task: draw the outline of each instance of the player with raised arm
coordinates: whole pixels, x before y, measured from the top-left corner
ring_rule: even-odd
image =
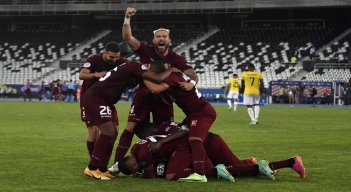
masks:
[[[259,116],[260,108],[259,104],[260,100],[260,94],[264,94],[264,87],[263,78],[261,73],[257,71],[255,71],[255,66],[251,63],[249,64],[248,65],[248,71],[242,73],[241,78],[241,87],[240,92],[244,94],[243,101],[243,105],[246,105],[247,107],[248,114],[251,120],[250,125],[254,125],[258,124],[258,120]]]
[[[106,73],[106,75],[102,77],[91,87],[88,90],[84,95],[83,103],[85,118],[85,122],[90,126],[97,126],[100,132],[98,137],[94,146],[93,155],[92,153],[88,167],[84,170],[84,174],[102,180],[108,180],[114,176],[107,171],[107,167],[113,147],[113,145],[118,133],[116,126],[113,122],[112,111],[113,105],[117,103],[125,89],[135,87],[142,79],[146,79],[158,83],[162,82],[166,78],[173,72],[178,72],[179,70],[172,67],[168,68],[165,72],[157,74],[148,70],[146,66],[138,62],[127,62],[118,66]]]
[[[191,79],[189,82],[182,82],[180,86],[186,90],[190,90],[194,87],[198,80],[198,78],[192,67],[188,65],[185,59],[169,48],[171,42],[169,29],[160,28],[153,31],[153,40],[151,45],[141,42],[133,36],[130,23],[131,18],[136,12],[135,8],[127,7],[125,14],[125,18],[122,29],[122,34],[123,40],[127,42],[134,52],[140,56],[140,62],[146,64],[151,63],[154,59],[170,65],[179,69]],[[156,123],[173,120],[173,103],[166,92],[159,95],[151,94],[143,84],[140,84],[136,91],[136,95],[131,106],[130,113],[129,113],[127,126],[121,135],[116,151],[115,160],[115,165],[108,170],[115,172],[118,172],[118,161],[123,159],[131,144],[135,122],[139,120],[149,120],[151,111],[153,115],[153,122]]]

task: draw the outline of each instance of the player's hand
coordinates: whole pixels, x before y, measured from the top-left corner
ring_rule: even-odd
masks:
[[[189,91],[193,89],[194,87],[194,85],[192,83],[188,82],[178,82],[180,87],[184,90]]]
[[[171,65],[167,63],[165,63],[164,66],[166,70],[170,67],[171,67]]]
[[[106,75],[107,72],[105,71],[101,71],[103,72],[98,72],[94,73],[94,74],[96,78],[100,78]]]
[[[182,71],[175,67],[172,67],[172,72],[182,72]]]
[[[125,16],[126,18],[130,18],[131,16],[135,15],[136,11],[136,9],[131,7],[128,7],[126,10]]]
[[[160,142],[154,142],[150,143],[148,147],[149,147],[149,149],[152,153],[156,153],[160,148],[162,145]]]

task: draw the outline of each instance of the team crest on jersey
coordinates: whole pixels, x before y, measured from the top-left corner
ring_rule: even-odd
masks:
[[[192,126],[196,126],[197,124],[197,120],[192,120],[191,125]]]
[[[87,68],[91,66],[91,63],[89,62],[85,62],[87,63],[84,63],[83,67]]]

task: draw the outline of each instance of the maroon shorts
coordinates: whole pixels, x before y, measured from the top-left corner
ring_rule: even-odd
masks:
[[[216,118],[216,112],[214,108],[213,108],[211,104],[207,103],[205,106],[198,109],[194,112],[186,117],[186,118],[183,122],[188,125],[189,131],[189,137],[198,137],[202,139],[203,142],[207,138],[208,132],[210,129]]]
[[[159,124],[163,122],[173,122],[174,118],[174,115],[173,102],[168,100],[166,97],[169,97],[161,94],[155,101],[152,107],[153,121],[155,124]]]
[[[86,93],[81,101],[80,106],[81,104],[81,119],[86,123],[87,127],[96,126],[110,121],[114,122],[117,126],[119,124],[117,111],[114,105],[108,104],[104,99],[97,97],[90,93]]]
[[[143,120],[146,121],[150,121],[150,112],[152,112],[153,116],[153,121],[156,125],[162,122],[169,122],[173,120],[173,107],[172,103],[167,102],[164,98],[158,95],[151,94],[148,90],[144,90],[144,88],[139,88],[136,93],[136,95],[132,103],[131,108],[129,112],[128,118],[128,122],[135,122]]]
[[[145,121],[150,121],[150,117],[151,107],[150,105],[140,103],[138,99],[136,98],[135,98],[132,103],[131,106],[128,116],[128,122],[137,122],[142,120]]]

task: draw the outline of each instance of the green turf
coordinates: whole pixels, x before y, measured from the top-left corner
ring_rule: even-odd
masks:
[[[246,108],[240,106],[237,112],[228,112],[226,106],[215,106],[217,113],[217,119],[211,130],[221,135],[236,154],[242,158],[255,156],[259,159],[276,160],[288,158],[299,153],[303,158],[307,170],[308,178],[300,181],[297,174],[287,169],[281,171],[274,182],[263,177],[247,178],[236,178],[236,183],[229,183],[212,179],[207,183],[182,183],[166,181],[159,179],[151,180],[135,179],[125,176],[121,176],[111,181],[98,181],[86,177],[81,173],[88,163],[88,157],[86,149],[86,129],[80,120],[78,104],[56,103],[0,102],[0,192],[31,191],[73,191],[77,192],[102,191],[106,192],[111,191],[135,192],[142,191],[183,191],[242,191],[246,192],[269,191],[292,191],[296,192],[307,191],[351,191],[351,108],[274,107],[266,106],[261,108],[260,122],[259,126],[250,126],[247,114]],[[121,128],[125,126],[126,118],[129,108],[129,104],[117,104]],[[176,118],[179,122],[183,116],[177,108]]]

